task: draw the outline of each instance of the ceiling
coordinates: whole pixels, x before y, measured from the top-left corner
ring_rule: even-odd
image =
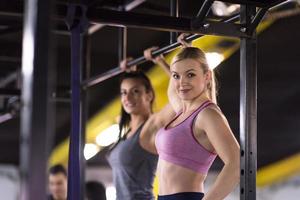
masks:
[[[300,151],[300,105],[300,90],[299,83],[300,73],[299,52],[300,40],[300,15],[282,16],[269,28],[257,37],[258,48],[258,165],[262,166],[276,161]],[[13,1],[5,4],[2,0],[0,4],[0,63],[0,89],[6,89],[5,92],[18,92],[21,84],[20,72],[21,66],[22,38],[22,1]],[[217,77],[220,83],[219,100],[220,106],[227,117],[237,137],[239,130],[239,52],[237,52],[217,68]],[[19,154],[20,120],[18,112],[18,97],[0,95],[0,111],[2,115],[14,110],[16,114],[13,118],[0,124],[0,163],[19,165]],[[105,26],[90,35],[91,49],[90,61],[91,65],[90,75],[93,76],[104,72],[118,65],[118,28]],[[57,72],[56,85],[58,93],[64,97],[69,97],[70,83],[70,36],[64,24],[59,21],[52,32],[52,36],[56,42],[56,68]],[[163,46],[169,44],[169,33],[165,32],[145,30],[134,28],[128,28],[128,39],[127,54],[133,57],[139,57],[145,48],[155,45]],[[102,108],[118,94],[118,78],[113,78],[88,90],[89,100],[88,112],[90,117]],[[56,134],[53,148],[69,136],[70,130],[70,101],[57,101],[56,106]],[[169,1],[152,1],[144,1],[130,12],[166,15],[169,11]],[[202,2],[195,0],[188,2],[179,0],[180,16],[191,17],[195,16]],[[133,1],[124,1],[90,0],[88,5],[110,9],[117,9],[122,2],[129,3]],[[89,161],[90,164],[106,164],[100,156]],[[60,0],[56,3],[66,3],[67,1]],[[146,70],[150,67],[149,63],[145,65]]]

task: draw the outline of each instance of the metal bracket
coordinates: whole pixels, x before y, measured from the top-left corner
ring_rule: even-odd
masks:
[[[209,11],[214,1],[215,0],[205,0],[200,9],[198,12],[197,16],[191,21],[191,28],[192,30],[196,30],[202,27],[204,28],[208,28],[209,26],[209,24],[207,23],[203,23],[203,22]]]
[[[80,32],[83,33],[87,30],[87,28],[89,25],[89,20],[88,20],[86,15],[87,11],[87,6],[79,4],[71,4],[70,6],[69,4],[67,11],[67,15],[65,19],[65,22],[69,30],[72,30],[75,26],[79,25],[80,27]],[[77,17],[78,15],[79,17],[79,18]]]

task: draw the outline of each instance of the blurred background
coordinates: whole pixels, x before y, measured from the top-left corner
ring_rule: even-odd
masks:
[[[258,151],[257,159],[258,169],[257,181],[258,191],[258,199],[296,199],[300,192],[300,88],[299,84],[300,72],[300,12],[299,1],[289,1],[289,3],[267,14],[258,29],[257,45],[258,57],[258,92],[257,98],[258,111],[257,143]],[[18,199],[19,184],[20,148],[20,106],[22,38],[23,30],[23,10],[24,2],[19,0],[9,2],[5,1],[0,1],[0,157],[0,194],[5,200]],[[112,183],[111,171],[105,157],[107,146],[115,141],[118,133],[117,120],[120,111],[118,77],[114,77],[98,85],[88,89],[88,115],[86,139],[86,144],[84,152],[87,161],[86,172],[86,180],[99,180],[105,184],[109,200],[114,200],[114,187]],[[193,42],[193,45],[201,47],[206,53],[211,66],[214,66],[219,84],[218,104],[226,116],[237,139],[239,139],[239,57],[239,40],[234,38],[211,36],[205,36]],[[58,163],[66,165],[68,160],[68,140],[71,128],[70,119],[70,35],[64,22],[57,20],[51,34],[55,45],[53,53],[56,58],[55,66],[56,74],[55,81],[56,92],[52,95],[58,98],[55,104],[56,113],[55,118],[55,133],[51,147],[52,151],[49,160],[49,166]],[[90,77],[100,74],[118,66],[118,34],[119,28],[115,27],[98,25],[90,25],[88,34],[90,47]],[[168,32],[153,31],[135,28],[127,28],[127,55],[133,57],[141,56],[144,49],[153,46],[165,46],[169,44],[170,36]],[[170,1],[140,0],[129,0],[125,1],[115,0],[90,0],[90,6],[108,9],[117,10],[122,6],[128,6],[129,12],[158,15],[169,15]],[[146,63],[139,66],[149,75],[156,91],[157,101],[154,109],[159,110],[167,101],[165,92],[168,82],[168,78],[160,68],[150,63]],[[239,5],[220,2],[216,2],[207,17],[219,18],[230,15],[239,11]],[[179,16],[194,17],[203,1],[195,0],[185,1],[179,0]],[[207,184],[213,180],[217,171],[223,166],[219,159],[214,165]],[[227,199],[238,199],[240,193],[238,189]],[[55,4],[67,4],[68,0],[57,0]],[[167,59],[171,59],[171,55],[165,55]]]

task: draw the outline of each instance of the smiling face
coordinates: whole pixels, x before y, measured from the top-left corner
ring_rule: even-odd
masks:
[[[153,95],[151,91],[146,91],[146,87],[144,86],[142,81],[137,78],[127,78],[122,81],[121,86],[121,99],[122,105],[125,111],[129,114],[139,114],[150,113],[151,111],[151,103],[153,99]]]
[[[176,92],[178,96],[181,100],[192,100],[200,96],[206,92],[207,88],[207,84],[209,83],[210,79],[210,71],[208,71],[204,72],[203,68],[201,66],[200,62],[195,59],[186,58],[188,59],[183,59],[176,62],[171,65],[171,80],[173,85],[174,85]]]

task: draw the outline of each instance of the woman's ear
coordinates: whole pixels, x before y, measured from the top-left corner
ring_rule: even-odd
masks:
[[[154,95],[152,91],[151,90],[147,92],[147,100],[150,102],[152,102],[154,98]]]
[[[209,82],[212,80],[212,72],[213,71],[209,70],[205,73],[205,79],[208,83]]]

